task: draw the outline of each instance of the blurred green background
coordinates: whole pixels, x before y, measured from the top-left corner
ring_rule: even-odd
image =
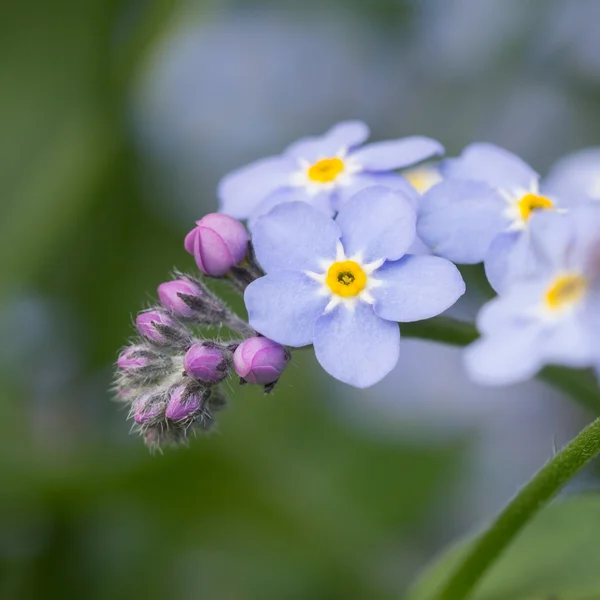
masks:
[[[152,457],[135,436],[109,393],[113,360],[132,331],[131,320],[172,268],[192,269],[181,242],[195,219],[216,208],[215,185],[225,172],[348,117],[369,121],[377,138],[423,133],[440,139],[452,154],[474,139],[492,140],[517,152],[542,171],[561,154],[600,140],[600,44],[593,25],[600,17],[599,1],[461,0],[306,2],[186,2],[171,0],[6,0],[0,22],[0,524],[0,598],[147,599],[153,598],[226,600],[399,598],[417,571],[443,544],[500,505],[526,476],[587,418],[561,397],[535,384],[492,393],[467,384],[455,352],[408,343],[398,373],[373,390],[356,392],[324,379],[309,351],[297,353],[274,396],[231,384],[231,406],[221,416],[216,434]]]

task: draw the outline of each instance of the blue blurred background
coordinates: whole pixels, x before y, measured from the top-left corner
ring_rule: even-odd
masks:
[[[231,407],[222,414],[216,434],[152,457],[130,429],[108,392],[115,355],[131,333],[131,319],[173,267],[193,268],[181,242],[195,219],[216,209],[215,184],[231,169],[279,150],[299,136],[320,133],[339,120],[357,118],[369,122],[376,140],[420,133],[439,139],[453,155],[471,141],[488,140],[510,148],[543,173],[560,155],[600,141],[600,3],[596,0],[344,0],[324,2],[128,0],[6,0],[0,23],[0,489],[0,598],[146,599],[277,600],[399,599],[417,570],[448,542],[491,515],[590,415],[538,382],[494,391],[468,384],[457,350],[406,340],[398,369],[374,389],[357,392],[324,377],[309,352],[298,352],[273,397],[231,384]],[[476,301],[462,306],[463,317],[474,314]]]

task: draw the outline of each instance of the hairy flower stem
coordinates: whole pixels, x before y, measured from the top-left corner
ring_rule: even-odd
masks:
[[[244,338],[254,337],[256,333],[252,327],[234,313],[227,308],[227,315],[224,324],[230,329],[240,334]]]
[[[471,545],[463,559],[440,590],[430,600],[462,600],[467,598],[490,567],[522,529],[561,489],[571,478],[600,453],[600,417],[581,432],[564,448],[551,459],[520,491],[499,515],[488,529]]]

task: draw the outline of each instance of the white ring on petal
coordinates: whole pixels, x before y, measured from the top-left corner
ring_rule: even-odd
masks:
[[[352,157],[348,155],[348,148],[342,147],[332,156],[327,156],[321,155],[312,163],[304,158],[298,158],[298,169],[291,174],[290,179],[290,185],[293,187],[302,187],[309,196],[314,196],[324,191],[329,192],[338,188],[350,186],[354,180],[353,175],[362,171],[362,166]],[[343,162],[344,168],[332,181],[324,182],[315,181],[311,179],[308,174],[310,168],[315,164],[322,160],[330,159],[333,158],[338,158]]]
[[[310,271],[304,271],[304,274],[321,285],[319,292],[320,295],[329,296],[330,300],[325,309],[325,314],[329,312],[338,306],[342,305],[349,311],[354,312],[357,301],[362,301],[372,306],[376,301],[372,294],[372,290],[382,285],[383,282],[373,277],[373,273],[385,263],[385,259],[379,259],[368,263],[364,263],[360,254],[347,257],[342,242],[338,240],[336,251],[336,257],[334,261],[322,259],[319,262],[322,269],[321,273]],[[364,272],[367,277],[367,282],[365,286],[356,296],[350,297],[344,297],[333,293],[326,282],[328,272],[332,265],[338,262],[344,262],[347,261],[355,261]]]

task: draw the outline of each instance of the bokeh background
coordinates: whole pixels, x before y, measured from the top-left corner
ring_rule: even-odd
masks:
[[[216,209],[215,184],[228,171],[258,157],[277,152],[299,136],[321,133],[337,121],[353,117],[369,122],[376,140],[420,133],[442,140],[451,155],[475,139],[495,142],[518,153],[543,173],[561,154],[600,143],[600,2],[596,0],[335,0],[325,2],[126,0],[5,0],[0,29],[0,599],[82,599],[339,600],[400,598],[419,568],[451,540],[487,519],[533,472],[589,418],[589,414],[539,382],[493,391],[468,384],[457,350],[406,340],[398,369],[376,388],[358,392],[324,377],[308,351],[299,352],[273,396],[231,384],[231,402],[213,436],[194,440],[189,447],[151,456],[110,397],[112,362],[132,331],[131,319],[173,267],[193,268],[181,242],[196,218]],[[575,485],[595,489],[593,472]],[[467,317],[477,308],[472,301],[460,308]]]

